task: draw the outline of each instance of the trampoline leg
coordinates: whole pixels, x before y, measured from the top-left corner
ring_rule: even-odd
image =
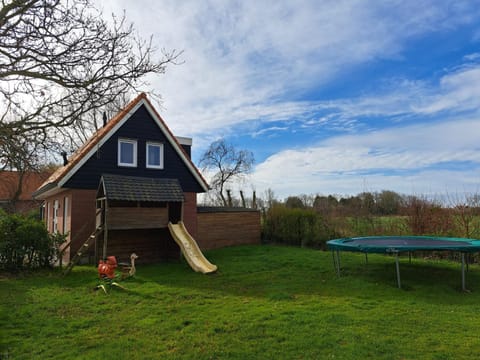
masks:
[[[332,259],[335,272],[337,272],[336,261],[335,255],[335,251],[333,249],[332,251]],[[338,274],[337,275],[338,277]]]
[[[339,252],[340,251],[336,250],[336,256],[337,262],[336,260],[337,270],[337,274],[340,278],[340,257]]]
[[[466,291],[465,276],[465,254],[463,253],[461,253],[461,258],[462,262],[461,266],[462,276],[462,291]]]
[[[368,265],[368,253],[365,253],[365,257],[366,265]]]
[[[409,254],[409,264],[411,264],[411,252],[407,253]]]
[[[337,277],[340,277],[340,273],[339,256],[338,251],[332,250],[332,256],[334,268],[336,273]]]
[[[395,252],[396,269],[397,280],[398,288],[401,289],[401,284],[400,271],[399,264],[398,251],[396,254]]]

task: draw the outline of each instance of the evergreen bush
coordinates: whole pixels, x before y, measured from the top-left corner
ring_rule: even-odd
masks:
[[[65,241],[66,235],[60,234],[49,234],[43,222],[31,216],[25,216],[17,214],[8,214],[2,211],[0,214],[0,267],[6,270],[12,271],[27,270],[47,267],[52,266],[58,257],[59,245]]]

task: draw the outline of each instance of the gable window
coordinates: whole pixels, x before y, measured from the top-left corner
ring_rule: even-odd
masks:
[[[160,143],[147,142],[146,147],[146,167],[148,168],[159,169],[163,169],[163,152],[164,145]]]
[[[129,139],[118,139],[118,166],[137,167],[137,141]]]

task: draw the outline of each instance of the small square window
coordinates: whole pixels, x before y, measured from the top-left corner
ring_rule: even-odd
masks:
[[[147,142],[146,147],[146,164],[147,168],[162,169],[163,169],[163,144],[157,143],[151,143]]]
[[[123,139],[119,139],[118,144],[118,166],[137,167],[137,143],[135,140]]]

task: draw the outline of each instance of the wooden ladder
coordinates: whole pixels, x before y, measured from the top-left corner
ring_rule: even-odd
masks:
[[[72,269],[77,263],[86,250],[88,250],[90,246],[94,243],[97,236],[103,231],[103,227],[98,227],[88,238],[86,242],[82,244],[82,245],[79,249],[75,255],[70,261],[63,272],[64,276],[68,274],[69,274]]]

